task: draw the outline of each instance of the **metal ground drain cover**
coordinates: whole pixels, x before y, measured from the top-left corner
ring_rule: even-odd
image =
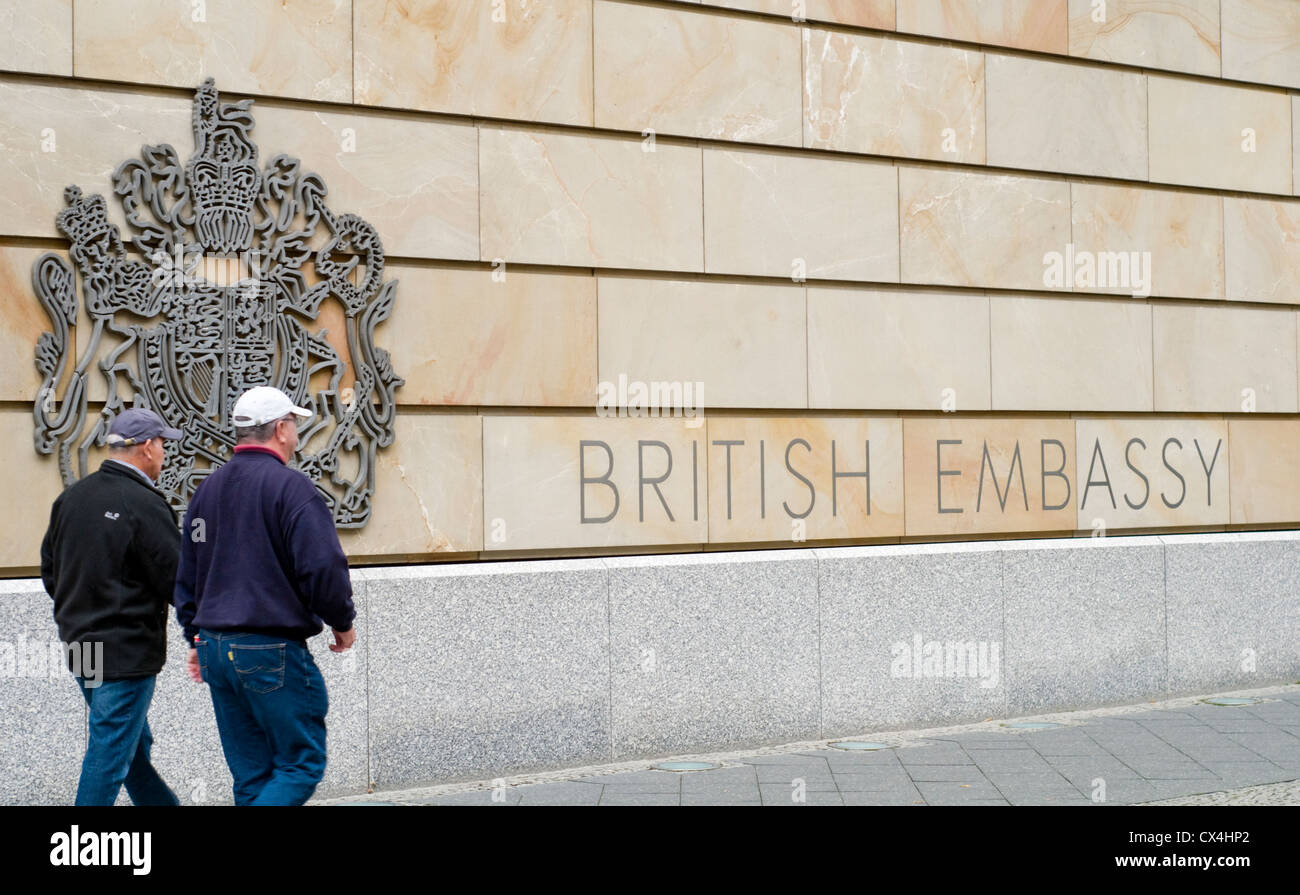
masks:
[[[889,745],[875,742],[851,741],[832,742],[829,747],[849,751],[877,751],[891,748]]]
[[[1253,698],[1231,697],[1214,697],[1201,701],[1207,704],[1219,706],[1233,706],[1254,705],[1259,703],[1259,700]]]
[[[1054,722],[1030,721],[1025,721],[1021,722],[1017,722],[1003,723],[1003,727],[1022,730],[1044,730],[1060,728],[1065,725]]]
[[[669,771],[685,772],[688,771],[700,771],[720,768],[719,764],[713,762],[693,761],[670,761],[660,763],[653,766],[654,769]]]

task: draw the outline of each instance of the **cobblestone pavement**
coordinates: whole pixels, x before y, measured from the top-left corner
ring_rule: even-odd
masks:
[[[1194,696],[1161,702],[1017,719],[1059,724],[1052,729],[1016,729],[999,720],[948,728],[871,734],[852,738],[886,745],[878,751],[844,751],[825,741],[670,759],[716,762],[715,769],[683,772],[653,769],[649,760],[315,801],[327,805],[884,805],[1300,804],[1300,685],[1223,694],[1256,698],[1253,705],[1215,706]]]

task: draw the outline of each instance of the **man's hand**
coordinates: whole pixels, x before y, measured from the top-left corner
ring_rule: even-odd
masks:
[[[186,666],[187,671],[192,680],[196,682],[202,682],[200,667],[196,648],[191,647],[189,650]]]
[[[332,629],[335,638],[335,642],[329,645],[329,649],[334,652],[343,652],[352,647],[356,640],[355,626],[345,632],[341,632],[336,629]]]

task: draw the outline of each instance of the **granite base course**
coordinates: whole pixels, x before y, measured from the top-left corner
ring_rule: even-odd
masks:
[[[323,635],[310,644],[330,688],[329,767],[318,795],[325,797],[684,754],[1072,710],[1300,681],[1300,532],[1274,531],[678,554],[355,569],[359,645],[351,654],[332,654]],[[68,672],[33,674],[7,660],[0,645],[0,714],[7,720],[0,744],[0,804],[70,804],[85,742],[85,708]],[[155,763],[185,804],[230,802],[230,785],[206,689],[187,680],[178,632],[151,707]],[[0,644],[46,643],[56,637],[48,598],[37,580],[0,581]],[[1196,744],[1208,760],[1230,760],[1253,730],[1222,715],[1221,738]],[[1063,731],[1058,739],[1063,765],[1094,746]],[[1148,737],[1133,723],[1112,722],[1103,736]],[[995,768],[1000,744],[990,741],[978,760]],[[930,785],[957,785],[950,770]]]

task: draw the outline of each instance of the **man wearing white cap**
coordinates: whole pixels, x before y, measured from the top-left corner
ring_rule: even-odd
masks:
[[[273,387],[256,387],[241,395],[232,410],[237,439],[233,457],[201,483],[190,503],[182,529],[182,548],[173,601],[188,644],[190,676],[208,682],[224,753],[233,778],[236,805],[301,805],[311,796],[325,771],[327,698],[324,680],[305,642],[329,624],[336,640],[329,649],[339,653],[353,646],[355,613],[347,564],[327,506],[308,476],[286,465],[298,449],[297,419],[313,415]]]

